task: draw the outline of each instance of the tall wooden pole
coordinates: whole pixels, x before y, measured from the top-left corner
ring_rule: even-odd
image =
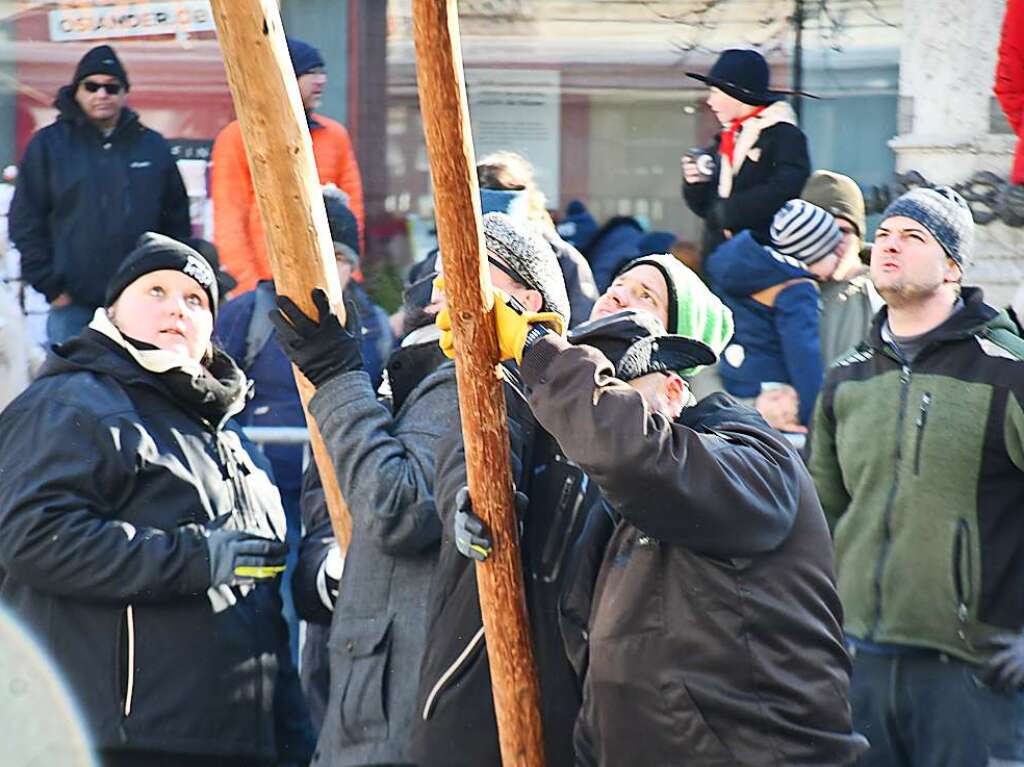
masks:
[[[445,291],[453,322],[458,387],[469,484],[474,510],[489,527],[494,545],[490,558],[476,567],[503,765],[507,767],[541,767],[544,763],[539,691],[526,609],[512,493],[507,417],[502,385],[495,371],[499,353],[494,325],[492,291],[482,239],[480,205],[462,65],[456,0],[414,0],[412,9],[419,95],[433,184],[438,237],[445,278]]]
[[[344,310],[334,253],[306,119],[293,69],[291,65],[276,0],[210,0],[235,108],[240,122],[254,188],[265,230],[270,260],[277,292],[290,297],[308,316],[317,316],[310,297],[313,287],[324,287],[344,322]],[[332,525],[343,550],[351,538],[351,522],[330,459],[316,425],[306,409],[313,453],[324,487]],[[295,369],[300,397],[305,408],[316,389]]]

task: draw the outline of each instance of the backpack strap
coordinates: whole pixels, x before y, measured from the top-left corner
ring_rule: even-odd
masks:
[[[750,298],[759,303],[769,308],[773,307],[779,294],[789,287],[802,283],[809,283],[816,286],[815,280],[808,278],[794,278],[771,286],[755,293],[751,294]]]
[[[274,327],[269,318],[269,314],[276,308],[274,284],[270,282],[261,282],[256,286],[252,313],[246,335],[243,358],[240,362],[241,369],[247,373],[260,353],[265,347],[274,333]]]

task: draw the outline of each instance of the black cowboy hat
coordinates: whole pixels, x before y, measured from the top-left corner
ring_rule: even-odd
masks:
[[[817,98],[811,94],[788,90],[771,89],[768,87],[770,76],[768,64],[759,52],[749,49],[730,49],[723,51],[707,75],[687,71],[686,75],[715,87],[744,103],[754,106],[766,105],[782,100],[788,95],[800,95]]]
[[[702,342],[679,335],[668,334],[658,319],[646,312],[625,310],[612,315],[583,323],[568,333],[568,339],[572,344],[593,346],[603,353],[613,365],[617,377],[626,382],[651,373],[685,370],[714,363],[718,359],[712,349]]]

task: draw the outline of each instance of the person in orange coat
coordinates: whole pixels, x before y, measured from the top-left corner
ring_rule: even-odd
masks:
[[[235,295],[254,289],[258,281],[272,278],[263,226],[255,196],[239,123],[237,119],[226,126],[217,137],[213,146],[211,179],[214,222],[214,240],[220,254],[223,267],[238,281]],[[320,105],[327,78],[321,54],[315,47],[295,38],[288,38],[287,43],[309,126],[320,184],[339,187],[348,197],[347,205],[356,216],[362,238],[364,222],[363,192],[361,177],[348,132],[342,124],[312,111]]]
[[[1018,143],[1010,178],[1012,184],[1024,184],[1024,0],[1008,0],[999,49],[994,92],[1011,126],[1018,137],[1022,139]]]

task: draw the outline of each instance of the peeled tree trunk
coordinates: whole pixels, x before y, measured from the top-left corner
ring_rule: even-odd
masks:
[[[456,1],[452,0],[413,0],[413,22],[419,95],[433,184],[438,241],[445,275],[445,291],[453,323],[457,379],[469,485],[474,510],[488,526],[493,542],[492,554],[476,568],[502,758],[505,767],[542,767],[544,759],[539,690],[530,636],[512,495],[508,426],[502,383],[496,372],[498,349],[493,313],[493,295],[483,245],[479,195],[461,57]]]
[[[344,323],[344,307],[335,258],[307,123],[287,47],[276,0],[210,0],[235,109],[239,119],[255,193],[267,239],[268,251],[277,292],[291,298],[308,316],[318,316],[310,296],[314,287],[324,288]],[[298,370],[294,370],[309,429],[313,454],[322,480],[333,529],[343,551],[347,548],[351,535],[351,520],[341,493],[332,462],[307,405],[316,390]]]

